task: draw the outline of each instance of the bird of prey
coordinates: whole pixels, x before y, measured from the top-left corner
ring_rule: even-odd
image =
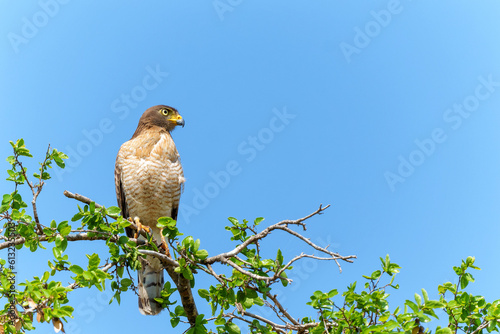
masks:
[[[178,211],[180,195],[185,181],[179,155],[171,135],[175,127],[179,125],[184,126],[184,121],[176,109],[163,105],[158,105],[150,108],[145,111],[140,119],[136,130],[131,139],[121,146],[116,159],[115,170],[115,185],[118,204],[124,218],[131,219],[146,230],[150,230],[156,240],[163,240],[160,229],[156,227],[157,219],[161,217],[170,217],[176,220]],[[161,312],[162,308],[154,299],[160,297],[164,282],[163,275],[163,266],[157,258],[151,256],[141,259],[142,268],[138,272],[139,310],[143,315],[155,315]],[[130,238],[134,235],[134,230],[127,228],[127,234]]]

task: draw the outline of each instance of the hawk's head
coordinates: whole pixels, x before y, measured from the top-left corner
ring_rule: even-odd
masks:
[[[138,128],[146,128],[156,126],[163,128],[170,132],[178,125],[184,126],[185,123],[182,117],[175,108],[164,105],[157,105],[146,110],[140,119]]]

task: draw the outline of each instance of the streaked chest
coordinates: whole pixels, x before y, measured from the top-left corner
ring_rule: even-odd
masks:
[[[121,179],[131,216],[136,215],[140,217],[145,215],[158,217],[170,215],[170,211],[179,201],[181,190],[184,180],[182,168],[177,150],[170,134],[166,133],[155,136],[147,133],[131,140],[123,145],[120,150],[119,159],[121,170]]]

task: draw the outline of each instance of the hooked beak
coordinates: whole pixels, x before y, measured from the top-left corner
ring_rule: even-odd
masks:
[[[185,123],[184,119],[180,116],[177,117],[179,117],[176,121],[176,125],[182,125],[180,126],[184,127]]]

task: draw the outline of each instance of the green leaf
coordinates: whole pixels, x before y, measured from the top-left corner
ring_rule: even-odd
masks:
[[[338,294],[338,293],[337,289],[334,289],[329,292],[328,293],[328,298],[332,298]]]
[[[429,301],[428,295],[426,290],[422,288],[421,291],[422,289],[423,300],[424,298],[424,303],[427,303],[428,299]]]
[[[62,253],[63,252],[66,250],[68,243],[67,239],[60,235],[57,235],[56,240],[55,238],[55,243],[57,247],[61,249]]]
[[[8,204],[2,204],[0,207],[0,213],[4,213],[6,211],[10,208],[10,205]]]
[[[176,221],[170,217],[160,217],[157,221],[157,227],[161,228],[168,227],[173,227],[176,225]]]
[[[69,268],[70,271],[77,275],[81,275],[84,271],[80,266],[76,265],[71,265]]]
[[[52,250],[55,258],[58,259],[60,259],[62,253],[60,248],[58,247],[54,247]]]
[[[57,230],[59,231],[61,235],[65,236],[69,234],[70,234],[71,230],[71,226],[70,225],[69,226],[67,221],[63,221],[57,226]]]
[[[121,236],[118,241],[117,243],[120,245],[126,244],[129,240],[130,239],[126,236]]]
[[[178,304],[175,308],[175,315],[178,316],[184,316],[186,315],[185,311],[183,307],[179,305]]]
[[[419,308],[416,304],[409,300],[406,300],[405,304],[409,306],[413,311],[414,313],[418,313],[419,309]]]
[[[239,224],[239,222],[236,218],[232,217],[228,217],[228,219],[231,223],[235,225]]]
[[[436,330],[435,334],[451,334],[453,333],[451,329],[447,327],[445,328],[443,328]]]
[[[468,286],[469,282],[469,281],[466,276],[466,274],[464,274],[460,279],[460,286],[463,290],[464,289]]]
[[[100,262],[100,259],[98,255],[94,253],[95,254],[89,255],[87,255],[87,256],[89,260],[89,266],[88,264],[89,269],[96,269],[98,266]]]
[[[415,294],[415,300],[418,306],[420,307],[422,304],[422,299],[420,295],[416,293]]]
[[[260,221],[261,223],[264,219],[263,217],[259,217],[254,220],[254,224],[256,225],[260,224]]]
[[[10,194],[4,194],[2,200],[2,204],[7,204],[11,202],[12,200],[12,195]]]
[[[16,163],[15,158],[14,156],[8,156],[6,160],[9,164],[14,165]]]
[[[182,242],[182,244],[184,247],[189,249],[190,248],[194,245],[194,240],[192,236],[189,236],[185,238]]]
[[[119,208],[115,206],[111,206],[106,209],[108,215],[114,218],[116,218],[120,216],[121,212],[120,208]]]
[[[78,213],[74,215],[71,219],[72,222],[74,222],[79,220],[84,216],[80,213]]]
[[[121,285],[125,287],[128,287],[133,283],[131,279],[127,278],[123,278],[121,281]]]
[[[174,317],[170,319],[171,324],[174,329],[179,323],[180,321],[180,318],[178,317]]]
[[[283,287],[287,287],[288,285],[288,280],[286,279],[281,279],[281,284],[282,282]],[[284,271],[281,275],[281,277],[286,277],[286,273]]]
[[[208,253],[207,251],[203,249],[204,250],[200,250],[195,253],[195,255],[198,259],[203,260],[207,258],[208,257]]]
[[[209,292],[205,289],[199,289],[198,292],[199,296],[207,300],[208,301],[209,296]]]
[[[446,304],[440,301],[429,300],[425,302],[424,306],[428,308],[443,308],[447,305]]]
[[[232,322],[229,322],[225,324],[224,327],[229,334],[241,334],[241,330],[240,329],[237,325]]]
[[[255,305],[262,306],[264,306],[264,301],[260,298],[256,298],[253,300]]]
[[[377,280],[382,274],[383,273],[379,270],[377,270],[372,273],[370,278],[373,280]]]
[[[283,264],[283,257],[282,253],[280,249],[278,249],[277,254],[276,260],[279,266],[282,266]]]
[[[488,327],[487,328],[488,332],[492,332],[496,329],[497,323],[497,321],[489,321]]]
[[[52,151],[52,155],[51,155],[53,159],[56,163],[58,167],[63,168],[65,168],[65,164],[63,160],[64,159],[68,159],[68,156],[62,152],[60,152],[56,149],[53,149]]]
[[[196,239],[193,246],[193,250],[194,252],[198,251],[199,247],[201,243],[200,239]]]

